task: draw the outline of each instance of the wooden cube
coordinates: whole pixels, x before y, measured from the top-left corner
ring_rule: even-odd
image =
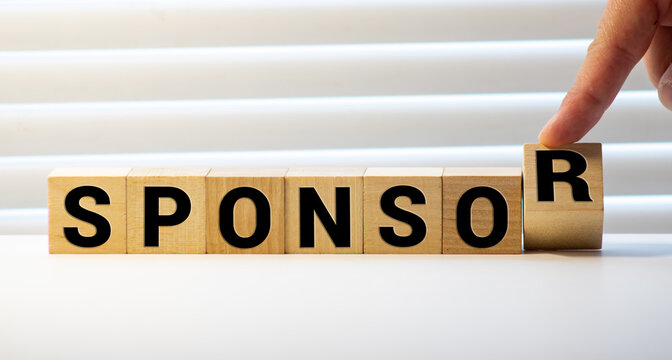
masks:
[[[48,178],[49,240],[49,251],[53,254],[99,253],[126,253],[126,177],[130,170],[129,168],[62,168],[52,171]]]
[[[367,168],[364,177],[364,253],[390,253],[440,254],[442,249],[442,217],[442,188],[441,177],[443,172],[443,168],[410,168]]]
[[[357,168],[345,168],[307,169],[290,169],[285,178],[285,253],[363,253],[362,196],[363,187],[362,180],[365,169]]]
[[[520,168],[445,168],[443,175],[443,254],[520,254],[522,245],[521,236],[521,197],[522,177]]]
[[[207,253],[250,254],[283,254],[285,246],[284,239],[284,179],[287,169],[212,169],[206,178],[207,212]]]
[[[128,238],[127,245],[128,253],[188,253],[193,254],[206,252],[206,223],[205,178],[210,169],[162,169],[132,169],[127,178],[127,228]]]
[[[552,149],[538,144],[524,144],[523,174],[524,182],[524,246],[526,250],[549,249],[600,249],[602,244],[603,211],[603,188],[601,143],[582,143]]]

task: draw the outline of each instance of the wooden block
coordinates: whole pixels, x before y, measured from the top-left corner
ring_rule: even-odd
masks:
[[[441,253],[442,245],[442,217],[442,168],[410,168],[367,168],[364,177],[364,253],[409,253],[422,254]]]
[[[130,168],[61,168],[53,171],[48,177],[49,239],[49,252],[55,254],[96,253],[126,253],[126,176],[129,172]]]
[[[553,149],[537,144],[525,144],[523,169],[524,187],[524,245],[526,250],[547,249],[600,249],[602,244],[603,205],[602,153],[600,143],[581,143]]]
[[[362,196],[363,187],[362,180],[365,169],[357,168],[331,168],[327,169],[290,169],[285,178],[285,253],[363,253]]]
[[[206,223],[205,178],[210,169],[176,169],[132,169],[127,178],[128,242],[127,240],[128,253],[206,253]]]
[[[284,179],[287,169],[212,169],[206,178],[207,212],[207,253],[252,254],[283,254],[285,246],[284,239]]]
[[[443,253],[458,254],[520,254],[522,245],[521,236],[521,197],[522,177],[520,168],[445,168],[443,175]]]

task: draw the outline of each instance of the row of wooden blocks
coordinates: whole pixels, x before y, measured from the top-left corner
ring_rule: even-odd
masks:
[[[74,168],[54,170],[49,176],[49,240],[51,253],[417,253],[521,253],[523,232],[525,249],[601,249],[603,206],[601,145],[584,143],[553,150],[537,144],[525,144],[523,168],[428,168],[166,169]]]

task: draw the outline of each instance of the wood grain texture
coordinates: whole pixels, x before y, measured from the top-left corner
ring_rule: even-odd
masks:
[[[118,253],[126,253],[126,176],[131,168],[60,168],[53,171],[48,177],[49,238],[49,250],[51,254]],[[94,186],[104,190],[110,200],[110,204],[97,204],[93,198],[85,197],[80,200],[80,204],[83,208],[101,215],[110,223],[110,236],[104,244],[96,247],[81,247],[73,244],[66,239],[64,232],[64,227],[77,227],[79,232],[83,236],[93,236],[97,229],[90,223],[77,219],[68,213],[65,208],[65,198],[69,192],[81,186]]]
[[[206,252],[206,209],[205,178],[210,170],[201,168],[195,169],[189,168],[181,169],[177,168],[165,169],[142,169],[132,169],[127,178],[127,195],[128,199],[127,210],[127,229],[128,236],[127,245],[128,253],[187,253],[194,254]],[[160,227],[159,234],[159,247],[145,247],[145,190],[147,186],[170,187],[177,187],[187,194],[191,203],[191,212],[185,221],[177,225]],[[159,215],[169,215],[175,212],[175,201],[168,199],[162,199],[159,204]]]
[[[367,168],[364,177],[364,253],[392,254],[397,253],[428,254],[437,254],[442,252],[442,186],[441,179],[443,168],[410,168]],[[396,199],[395,205],[418,216],[424,221],[426,233],[423,239],[417,245],[405,247],[392,245],[384,240],[380,232],[380,227],[392,227],[396,235],[402,237],[411,235],[412,229],[410,225],[387,215],[381,207],[381,197],[387,190],[397,186],[411,186],[421,191],[424,196],[424,204],[413,204],[408,196],[401,196]]]
[[[211,170],[206,178],[207,210],[207,253],[242,254],[283,254],[285,249],[284,216],[284,179],[287,169],[266,169],[262,168],[250,169],[226,169],[219,168]],[[249,187],[260,191],[265,197],[270,205],[270,229],[266,238],[261,244],[251,248],[242,248],[231,245],[222,235],[219,225],[220,205],[224,196],[232,190],[241,187]],[[243,198],[236,202],[233,214],[233,222],[236,233],[242,237],[249,237],[254,233],[257,227],[257,210],[251,199]]]
[[[522,250],[521,227],[521,197],[522,177],[520,168],[445,168],[443,175],[443,253],[448,254],[520,254]],[[483,186],[494,189],[502,195],[506,201],[508,212],[508,224],[506,233],[499,243],[491,247],[481,248],[471,246],[463,240],[457,229],[457,204],[461,197],[470,189]],[[492,203],[487,198],[478,198],[471,205],[471,228],[474,234],[480,237],[488,236],[493,229],[494,212]]]
[[[319,253],[323,254],[340,253],[363,253],[363,224],[362,219],[363,213],[362,209],[363,195],[363,177],[365,169],[361,168],[297,168],[288,170],[285,179],[285,253]],[[300,247],[300,228],[299,195],[301,187],[314,188],[333,219],[335,217],[336,187],[348,187],[350,191],[350,247],[336,247],[316,215],[312,216],[314,220],[315,247]]]
[[[551,149],[539,144],[524,144],[523,172],[524,192],[524,246],[526,250],[579,249],[600,249],[602,245],[602,235],[604,210],[603,203],[603,179],[601,143],[581,143],[558,148]],[[587,182],[591,201],[575,201],[572,194],[572,188],[567,182],[555,182],[553,187],[554,195],[554,201],[539,201],[538,196],[537,171],[537,152],[547,150],[569,150],[577,153],[586,159],[587,168],[579,177]],[[566,172],[569,168],[569,163],[564,160],[553,160],[553,172]]]

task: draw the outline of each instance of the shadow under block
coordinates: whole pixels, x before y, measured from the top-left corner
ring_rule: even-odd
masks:
[[[390,254],[395,253],[438,254],[442,252],[442,217],[442,190],[441,177],[443,172],[443,168],[367,168],[364,177],[364,253]]]
[[[348,168],[302,169],[298,168],[289,170],[285,178],[285,253],[319,253],[323,254],[340,253],[363,253],[363,227],[362,214],[363,177],[365,169],[361,168]]]
[[[130,172],[129,168],[61,168],[53,171],[48,177],[49,240],[49,251],[53,254],[99,253],[126,253],[126,175]]]
[[[287,169],[212,169],[206,178],[207,212],[207,253],[244,254],[283,254],[285,249],[284,238],[284,179]]]
[[[520,254],[522,250],[521,227],[522,223],[521,219],[522,213],[521,204],[522,176],[520,168],[445,168],[443,174],[443,253],[452,254]]]
[[[602,245],[603,213],[603,188],[601,143],[581,143],[552,149],[538,144],[525,144],[523,166],[524,188],[524,245],[526,250],[583,249],[600,249]]]
[[[127,195],[128,199],[127,214],[128,253],[161,253],[178,254],[185,253],[194,254],[206,252],[206,239],[205,232],[206,226],[205,179],[210,169],[178,168],[172,169],[137,169],[133,168],[127,178]]]

